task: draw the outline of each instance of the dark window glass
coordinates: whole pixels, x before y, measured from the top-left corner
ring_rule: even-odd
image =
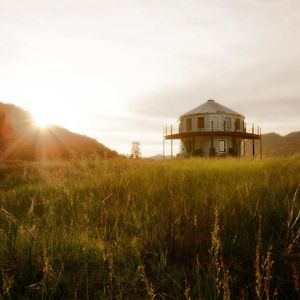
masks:
[[[189,118],[185,121],[187,122],[186,125],[188,131],[192,130],[192,120],[193,119]]]
[[[240,130],[241,124],[240,123],[240,119],[236,119],[236,129],[239,130]]]
[[[204,128],[204,117],[198,117],[197,122],[197,128],[200,129]]]

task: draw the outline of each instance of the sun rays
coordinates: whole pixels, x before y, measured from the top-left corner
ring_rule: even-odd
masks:
[[[34,116],[33,117],[33,121],[35,126],[41,129],[46,129],[51,126],[53,125],[53,123],[50,119],[46,117],[46,118],[42,115],[36,115]]]
[[[61,127],[53,125],[50,118],[51,114],[48,115],[41,112],[32,116],[30,113],[13,105],[0,103],[0,130],[1,144],[0,155],[2,158],[11,159],[20,158],[27,160],[35,160],[33,159],[44,160],[64,157],[69,158],[74,156],[80,152],[77,135]]]

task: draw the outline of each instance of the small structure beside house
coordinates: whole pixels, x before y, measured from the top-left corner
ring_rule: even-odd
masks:
[[[250,139],[253,145],[252,150],[254,157],[255,153],[254,140],[256,139],[260,140],[260,154],[262,157],[261,129],[252,125],[249,131],[246,125],[244,116],[218,103],[214,100],[208,100],[208,101],[188,112],[180,116],[178,129],[173,126],[168,130],[167,126],[164,130],[164,153],[165,151],[165,140],[171,140],[171,156],[173,156],[173,140],[181,140],[180,151],[181,155],[185,157],[196,156],[233,156],[238,157],[245,156],[245,140]]]

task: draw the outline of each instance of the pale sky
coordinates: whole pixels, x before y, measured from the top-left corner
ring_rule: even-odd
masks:
[[[89,135],[121,153],[130,153],[131,143],[134,139],[140,141],[142,154],[146,156],[162,153],[162,126],[176,123],[177,117],[210,99],[214,99],[218,102],[245,115],[248,123],[256,123],[262,126],[264,132],[276,132],[283,134],[300,129],[300,0],[155,0],[151,1],[137,0],[54,0],[50,1],[36,0],[0,0],[0,101],[13,103],[30,111],[36,116],[65,127],[73,131]]]

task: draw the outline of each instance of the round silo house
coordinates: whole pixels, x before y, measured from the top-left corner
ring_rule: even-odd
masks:
[[[186,157],[195,156],[234,156],[238,157],[245,156],[245,140],[249,139],[253,140],[253,156],[254,154],[254,140],[258,138],[261,142],[261,133],[260,128],[252,126],[249,132],[247,129],[245,119],[243,115],[228,108],[218,103],[214,100],[209,100],[204,103],[179,117],[180,122],[177,130],[172,126],[168,133],[168,128],[164,133],[164,138],[171,141],[171,155],[173,155],[172,143],[175,139],[180,140],[180,151],[181,155]]]

